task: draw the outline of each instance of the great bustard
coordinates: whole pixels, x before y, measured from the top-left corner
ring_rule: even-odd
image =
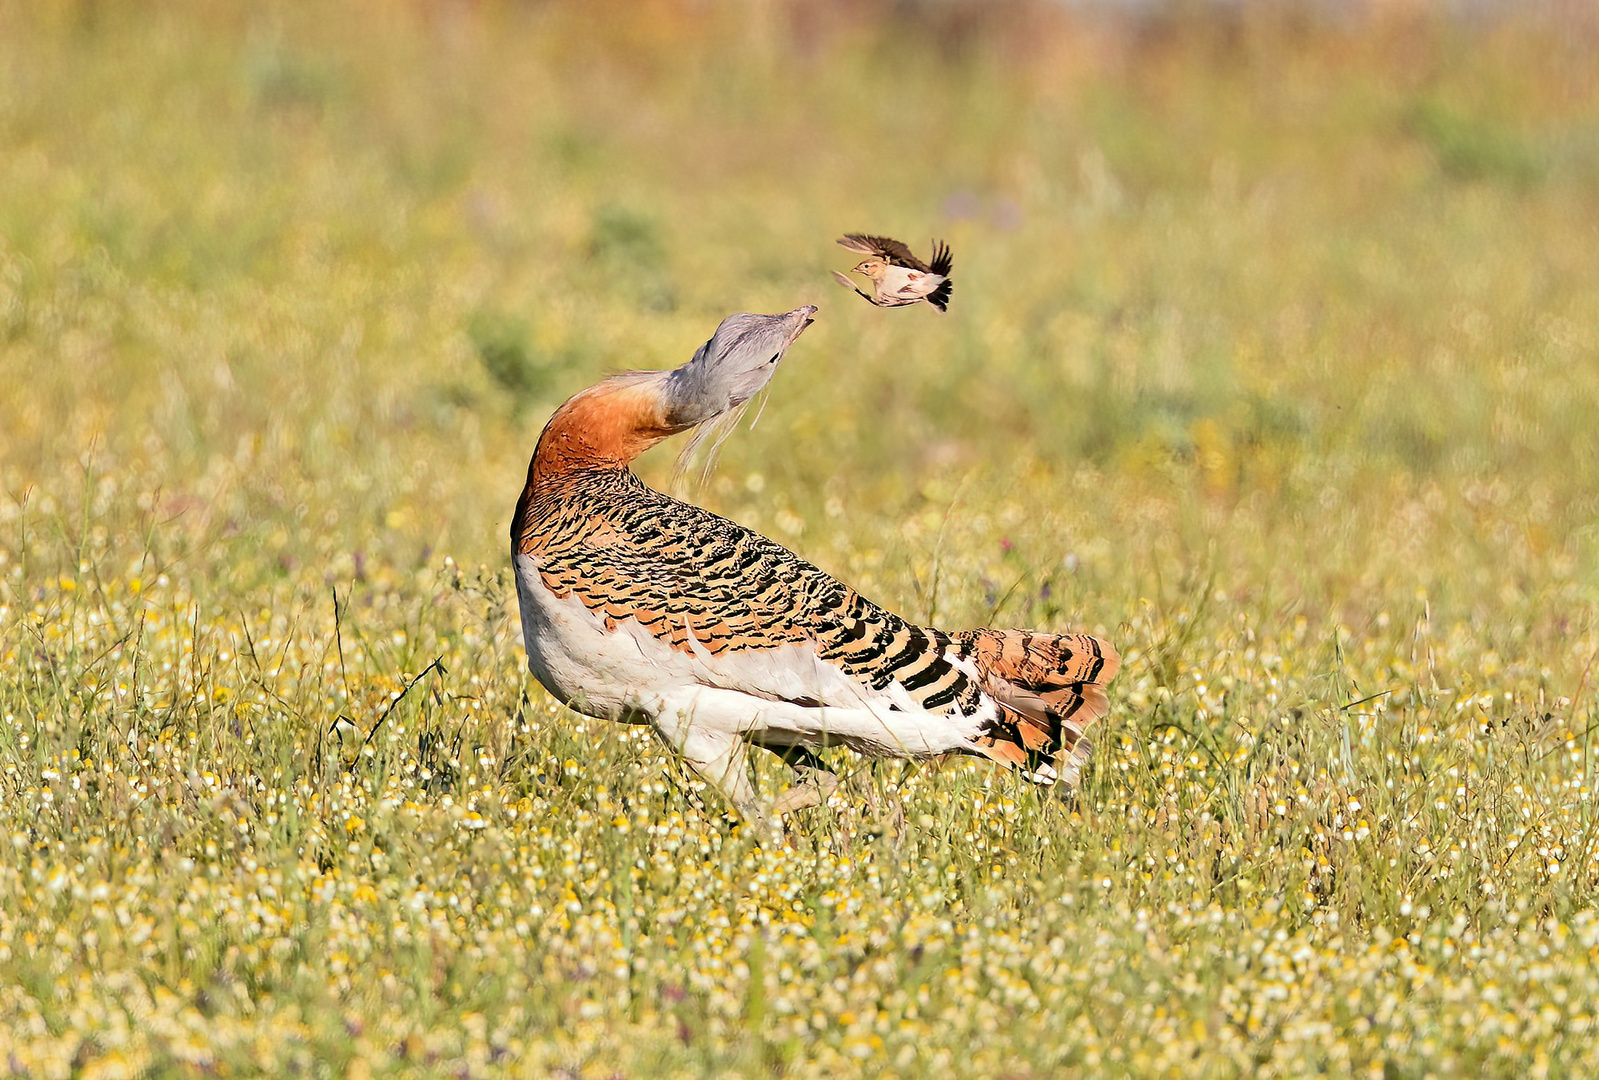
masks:
[[[630,471],[629,462],[655,443],[738,409],[763,387],[817,309],[807,305],[783,315],[738,314],[727,318],[687,364],[674,370],[621,373],[581,392],[557,409],[540,436],[511,527],[512,549],[529,670],[558,699],[588,715],[649,723],[747,819],[766,815],[749,776],[746,747],[751,743],[779,752],[797,768],[820,770],[812,749],[839,743],[868,754],[920,757],[956,752],[992,757],[1040,783],[1074,783],[1087,751],[1083,728],[1108,709],[1104,687],[1120,662],[1111,645],[1090,635],[985,629],[951,632],[910,624],[773,541],[728,519],[655,491]]]

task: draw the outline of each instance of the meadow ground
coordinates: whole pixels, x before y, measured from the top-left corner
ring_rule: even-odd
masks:
[[[0,4],[0,1069],[27,1076],[1299,1076],[1599,1076],[1599,840],[1589,772],[1598,694],[1599,106],[1592,25],[1445,20],[1409,5],[1358,19],[1233,7],[1084,22],[1055,7],[540,4],[121,5]],[[555,402],[615,367],[676,365],[732,310],[780,311],[808,301],[823,309],[778,376],[758,425],[736,434],[695,499],[775,536],[905,615],[949,625],[1085,626],[1116,641],[1126,660],[1079,797],[1069,804],[975,761],[864,763],[838,751],[847,790],[765,846],[726,824],[648,736],[563,712],[524,673],[505,533],[536,431]],[[830,240],[858,228],[953,245],[957,286],[950,312],[872,310],[827,278],[852,260]],[[669,450],[642,464],[664,484]]]

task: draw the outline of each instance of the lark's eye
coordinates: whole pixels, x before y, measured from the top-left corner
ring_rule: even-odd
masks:
[[[780,354],[775,354],[770,358],[769,363],[774,364],[780,359]]]

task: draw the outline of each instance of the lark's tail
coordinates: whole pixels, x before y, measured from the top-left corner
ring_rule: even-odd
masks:
[[[942,275],[947,279],[926,298],[941,311],[946,311],[952,292],[952,281],[948,279],[952,269],[952,256],[948,247],[940,241],[933,241],[933,256],[928,267],[936,274]]]
[[[1118,671],[1121,658],[1108,642],[1084,633],[1054,635],[1027,631],[982,629],[950,635],[979,671],[983,689],[999,703],[1001,716],[976,739],[980,751],[1000,762],[1014,766],[1036,783],[1074,785],[1090,748],[1083,736],[1088,725],[1108,712],[1108,700],[1104,687]]]

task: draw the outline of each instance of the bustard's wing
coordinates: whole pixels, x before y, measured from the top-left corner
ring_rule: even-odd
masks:
[[[697,658],[722,687],[803,705],[859,705],[862,699],[886,693],[896,681],[910,699],[901,705],[967,714],[979,707],[982,694],[975,670],[951,659],[948,634],[915,626],[877,605],[777,543],[727,519],[648,489],[629,473],[619,473],[573,493],[555,515],[545,515],[521,539],[517,550],[535,556],[544,586],[559,597],[575,596],[612,631],[631,622],[659,643]],[[617,491],[594,491],[600,485],[622,485]]]
[[[727,519],[653,491],[625,471],[594,480],[562,502],[560,512],[536,520],[517,548],[536,558],[543,585],[558,597],[574,596],[612,632],[636,627],[659,644],[695,658],[707,685],[807,707],[868,707],[969,717],[970,748],[1025,771],[1034,781],[1072,780],[1084,756],[1083,729],[1108,708],[1103,686],[1116,672],[1120,659],[1108,644],[1087,634],[1040,634],[1015,630],[975,630],[953,634],[909,624],[778,544]]]

